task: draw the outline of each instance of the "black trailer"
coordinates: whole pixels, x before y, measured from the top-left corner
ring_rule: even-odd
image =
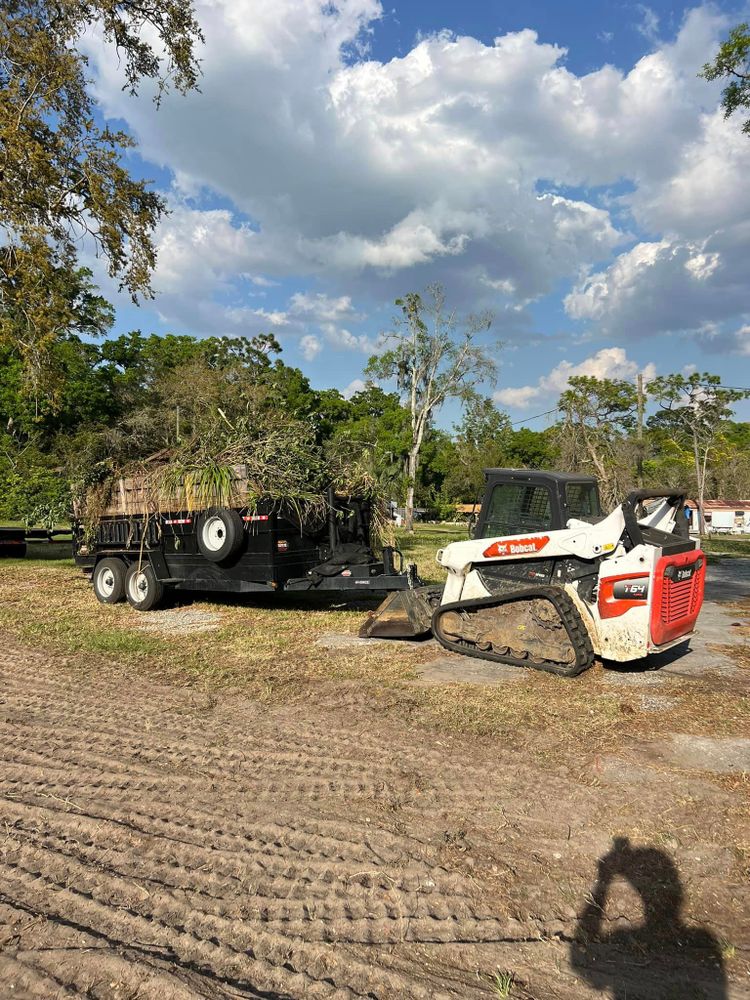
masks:
[[[28,554],[28,545],[53,544],[61,545],[61,539],[69,542],[71,534],[71,529],[26,528],[20,527],[0,527],[0,557],[23,558]]]
[[[308,591],[371,592],[378,593],[410,589],[420,584],[414,565],[405,566],[400,551],[385,545],[381,559],[376,558],[371,548],[372,506],[369,501],[330,496],[326,514],[306,514],[291,506],[267,499],[251,509],[214,507],[204,511],[106,516],[99,518],[92,529],[79,522],[74,525],[74,559],[90,578],[98,601],[112,604],[125,598],[136,610],[148,611],[160,605],[166,589],[240,593],[271,593]]]
[[[21,558],[25,556],[27,551],[26,536],[26,532],[24,528],[10,527],[0,527],[0,557]]]

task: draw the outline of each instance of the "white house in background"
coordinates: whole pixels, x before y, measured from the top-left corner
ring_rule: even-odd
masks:
[[[750,533],[750,500],[739,501],[721,500],[705,500],[704,505],[704,514],[708,531],[712,532],[738,534]],[[697,531],[698,517],[696,500],[687,500],[686,505],[692,512],[692,525]]]

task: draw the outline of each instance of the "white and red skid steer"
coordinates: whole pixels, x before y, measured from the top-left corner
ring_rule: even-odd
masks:
[[[596,657],[619,662],[634,661],[686,641],[693,634],[703,599],[706,557],[689,537],[684,493],[666,490],[637,490],[607,516],[601,516],[596,480],[583,476],[526,470],[486,469],[486,488],[473,539],[453,543],[438,551],[436,560],[448,572],[444,588],[423,587],[390,595],[363,625],[359,635],[403,638],[432,633],[449,650],[473,656],[573,676],[588,668]]]

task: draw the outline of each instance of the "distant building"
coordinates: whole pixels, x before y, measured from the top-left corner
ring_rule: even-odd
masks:
[[[466,504],[460,503],[455,505],[455,507],[457,514],[463,516],[470,515],[474,513],[478,515],[481,511],[481,503],[474,503]]]
[[[739,501],[733,500],[705,500],[703,506],[707,529],[711,532],[718,533],[729,533],[733,534],[750,533],[750,500]],[[697,531],[698,525],[697,501],[688,499],[685,506],[692,511],[691,522]]]

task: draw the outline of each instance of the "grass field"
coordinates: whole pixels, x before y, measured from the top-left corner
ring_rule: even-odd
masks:
[[[465,540],[469,537],[467,525],[417,524],[412,534],[400,529],[396,531],[397,542],[407,562],[413,562],[417,564],[420,575],[425,582],[438,583],[445,579],[445,571],[437,563],[435,557],[438,550],[451,542]]]
[[[706,553],[715,555],[741,557],[750,557],[750,536],[738,536],[717,535],[710,537],[705,537],[701,539],[701,547]]]
[[[598,665],[573,683],[564,682],[565,702],[559,702],[560,680],[541,673],[525,671],[520,682],[501,688],[414,687],[418,666],[436,655],[434,643],[414,648],[397,642],[331,650],[320,644],[330,634],[355,636],[367,612],[377,601],[344,604],[341,598],[320,595],[244,598],[227,595],[219,601],[208,595],[176,595],[167,611],[141,615],[127,605],[103,606],[96,602],[89,584],[73,564],[66,545],[30,546],[30,559],[0,561],[0,626],[23,641],[70,654],[125,657],[137,671],[157,672],[181,683],[207,688],[236,688],[266,701],[287,701],[310,696],[339,697],[343,687],[356,683],[360,697],[373,701],[388,713],[405,714],[426,725],[466,732],[503,734],[505,739],[526,744],[528,731],[543,730],[546,738],[536,748],[566,742],[571,750],[579,739],[604,746],[616,744],[623,732],[659,730],[664,713],[642,711],[635,696],[606,684],[605,672]],[[683,731],[740,734],[750,729],[750,703],[745,696],[731,697],[717,689],[698,690],[675,680],[676,705],[668,713],[673,722],[678,715]],[[406,560],[416,562],[424,582],[441,582],[445,573],[434,561],[439,547],[467,537],[466,527],[424,524],[413,533],[399,532],[397,539]],[[198,617],[198,628],[180,626],[180,610]]]

